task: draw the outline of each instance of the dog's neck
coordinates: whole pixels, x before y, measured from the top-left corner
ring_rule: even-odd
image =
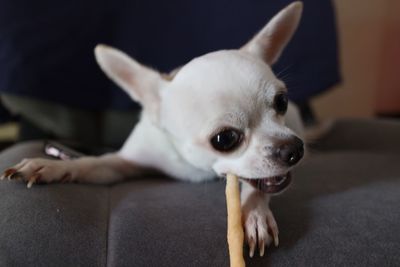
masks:
[[[215,177],[215,173],[211,170],[205,171],[197,168],[188,163],[179,153],[169,136],[165,132],[152,122],[150,118],[143,113],[140,120],[119,152],[119,155],[125,159],[141,166],[162,170],[166,174],[180,179],[194,182],[208,180]]]

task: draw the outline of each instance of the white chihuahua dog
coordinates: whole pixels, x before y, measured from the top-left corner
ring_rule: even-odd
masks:
[[[302,3],[294,2],[281,11],[251,40],[239,50],[224,50],[211,53],[194,59],[171,74],[165,75],[142,65],[120,51],[103,45],[96,46],[95,56],[103,71],[143,107],[141,119],[119,152],[98,157],[86,157],[70,160],[26,159],[4,172],[3,178],[20,178],[27,182],[29,187],[36,182],[78,181],[86,183],[109,184],[137,175],[142,175],[150,170],[155,170],[184,181],[201,182],[231,173],[239,176],[242,182],[241,196],[245,234],[252,258],[257,245],[262,256],[265,246],[273,242],[278,245],[278,227],[269,206],[270,194],[278,193],[287,187],[291,180],[290,171],[305,154],[301,138],[302,128],[299,115],[293,106],[289,104],[285,84],[274,75],[270,67],[278,58],[298,26],[302,11]]]

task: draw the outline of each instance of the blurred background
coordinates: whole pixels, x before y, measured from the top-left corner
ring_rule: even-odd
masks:
[[[372,0],[368,1],[356,0],[352,1],[340,0],[334,0],[336,12],[339,47],[340,65],[342,76],[342,82],[331,90],[313,99],[312,104],[319,119],[332,119],[340,117],[370,117],[378,115],[382,115],[399,117],[400,113],[400,20],[399,12],[400,8],[400,1],[394,0]]]
[[[162,1],[94,0],[61,2],[48,1],[0,0],[0,89],[2,104],[0,115],[0,140],[4,147],[16,142],[34,139],[56,139],[65,140],[81,148],[101,146],[116,149],[120,146],[138,119],[139,107],[105,77],[95,63],[92,51],[96,43],[106,43],[123,50],[143,63],[165,72],[185,63],[192,58],[217,49],[240,47],[266,23],[273,15],[292,1],[283,0],[221,1],[173,1],[166,3]],[[300,106],[305,123],[310,127],[317,127],[325,122],[340,118],[359,117],[400,117],[400,15],[400,1],[394,0],[347,1],[343,0],[305,0],[303,18],[298,31],[274,69],[287,84],[291,93],[291,99]]]

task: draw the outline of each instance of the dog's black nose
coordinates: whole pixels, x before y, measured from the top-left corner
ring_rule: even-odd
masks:
[[[292,166],[299,162],[302,157],[303,157],[304,153],[304,145],[303,141],[299,138],[297,137],[293,137],[295,138],[290,139],[290,141],[284,143],[277,147],[275,154],[276,158],[281,162],[289,166]]]

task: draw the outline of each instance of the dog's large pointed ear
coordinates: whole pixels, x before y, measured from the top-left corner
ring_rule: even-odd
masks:
[[[154,114],[158,113],[158,110],[160,99],[159,91],[163,84],[167,82],[167,81],[163,79],[160,73],[142,65],[121,51],[105,45],[97,45],[95,49],[95,56],[98,63],[107,76],[112,80],[131,96],[132,99],[138,102],[142,105],[144,110]]]
[[[303,6],[302,2],[297,1],[287,6],[271,19],[263,29],[244,46],[240,49],[264,60],[267,64],[271,65],[275,63],[278,59],[283,50],[292,37],[298,26],[301,17]]]

